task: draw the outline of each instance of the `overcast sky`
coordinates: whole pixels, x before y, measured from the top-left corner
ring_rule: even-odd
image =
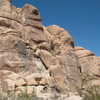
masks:
[[[73,38],[76,46],[81,46],[93,52],[98,56],[100,56],[100,0],[13,0],[12,4],[16,6],[17,7],[21,7],[25,5],[23,4],[30,4],[38,8],[39,11],[42,18],[43,24],[46,26],[54,24],[58,25],[62,27],[68,31]]]

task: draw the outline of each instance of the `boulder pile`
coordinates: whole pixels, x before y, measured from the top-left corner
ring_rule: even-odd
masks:
[[[83,84],[83,76],[87,74],[92,77],[88,80],[87,81],[88,84],[96,85],[100,85],[100,57],[96,57],[95,54],[81,47],[74,47],[74,42],[72,38],[67,31],[60,27],[55,25],[53,25],[46,27],[42,25],[41,18],[37,8],[34,7],[28,4],[26,5],[22,8],[17,8],[11,5],[10,0],[0,0],[0,85],[4,90],[11,91],[16,91],[16,93],[25,92],[27,89],[27,93],[30,94],[34,93],[35,94],[39,97],[51,97],[63,95],[69,96],[73,96],[78,94],[77,88],[81,88],[85,87],[85,84]]]

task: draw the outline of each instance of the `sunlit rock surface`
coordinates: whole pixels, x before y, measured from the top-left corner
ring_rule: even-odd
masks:
[[[81,87],[85,85],[82,82],[82,76],[87,73],[91,76],[92,76],[92,80],[88,80],[88,84],[90,81],[90,83],[100,85],[100,57],[96,57],[93,53],[81,47],[75,47],[74,49],[74,42],[72,38],[67,31],[60,27],[55,25],[53,25],[46,27],[42,25],[41,18],[37,8],[34,7],[28,4],[21,8],[17,8],[11,5],[10,1],[8,0],[0,0],[0,84],[5,90],[9,90],[10,91],[15,90],[17,94],[24,90],[25,92],[26,87],[29,94],[35,93],[38,97],[48,97],[48,98],[52,97],[65,95],[68,96],[73,96],[77,94],[78,94],[77,88],[83,88]],[[68,100],[72,100],[70,97]]]

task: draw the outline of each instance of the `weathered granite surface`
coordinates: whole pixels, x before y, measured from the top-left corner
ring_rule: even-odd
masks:
[[[11,5],[10,1],[8,0],[0,0],[0,85],[6,90],[11,91],[15,89],[16,93],[20,93],[21,91],[25,92],[26,87],[29,94],[33,93],[37,95],[39,97],[52,97],[64,95],[68,96],[77,94],[77,88],[81,88],[85,86],[86,85],[82,82],[84,74],[88,73],[92,78],[93,79],[87,80],[87,83],[91,83],[96,85],[100,85],[100,57],[96,57],[93,53],[81,47],[74,47],[74,42],[72,38],[67,31],[60,27],[55,25],[53,25],[46,27],[42,25],[41,18],[37,8],[34,7],[28,4],[26,5],[22,8],[17,8]]]

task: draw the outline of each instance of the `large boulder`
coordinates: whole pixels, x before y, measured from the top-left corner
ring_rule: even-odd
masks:
[[[95,54],[88,50],[83,49],[85,48],[79,47],[75,47],[75,50],[76,54],[78,57],[81,69],[81,74],[82,72],[83,80],[86,82],[83,82],[83,86],[85,83],[87,85],[89,82],[89,85],[93,85],[91,86],[96,85],[100,85],[99,83],[100,81],[100,57],[96,57]]]

